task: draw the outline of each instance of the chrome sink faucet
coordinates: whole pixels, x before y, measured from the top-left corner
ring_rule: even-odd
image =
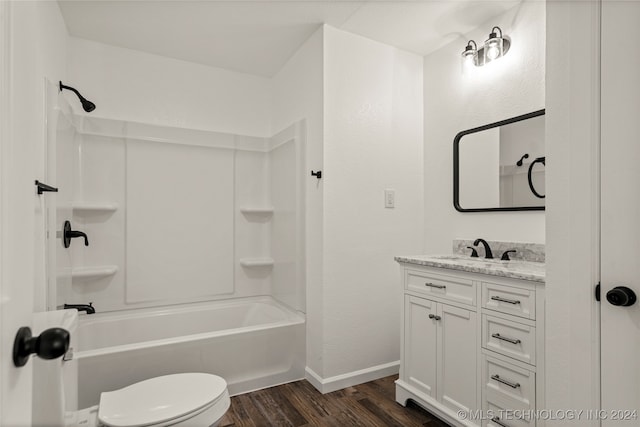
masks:
[[[484,247],[485,253],[485,258],[488,259],[493,259],[493,255],[490,247],[488,243],[484,239],[480,238],[479,238],[474,241],[473,246],[477,246],[480,243],[482,243]]]

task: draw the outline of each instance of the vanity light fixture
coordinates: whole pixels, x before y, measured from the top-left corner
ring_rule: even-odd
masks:
[[[498,26],[493,27],[488,39],[484,42],[484,60],[485,64],[490,62],[504,55],[504,39],[502,35],[502,31]]]
[[[503,36],[502,30],[498,26],[494,26],[491,31],[489,38],[485,41],[484,46],[478,49],[474,40],[470,40],[462,54],[463,68],[469,68],[470,63],[476,66],[482,66],[503,56],[507,53],[510,47],[510,39]]]
[[[463,62],[463,68],[468,68],[474,65],[478,65],[478,52],[477,45],[474,40],[469,40],[467,45],[465,49],[462,54]]]

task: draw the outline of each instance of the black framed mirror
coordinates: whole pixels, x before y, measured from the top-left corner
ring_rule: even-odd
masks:
[[[453,150],[454,188],[453,201],[455,209],[460,212],[519,211],[545,210],[545,155],[544,151],[545,109],[533,112],[460,132],[454,138]]]

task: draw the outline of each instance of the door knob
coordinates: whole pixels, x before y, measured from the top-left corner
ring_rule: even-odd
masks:
[[[41,358],[49,360],[57,358],[65,354],[69,347],[70,341],[70,335],[67,330],[60,328],[51,328],[44,331],[37,337],[32,337],[31,329],[28,327],[21,327],[18,331],[14,340],[13,353],[13,362],[16,367],[21,367],[26,364],[31,354],[35,353]]]
[[[623,286],[618,286],[608,291],[606,295],[607,301],[613,305],[618,306],[629,306],[633,305],[636,301],[636,296],[635,292],[631,289],[627,287]]]

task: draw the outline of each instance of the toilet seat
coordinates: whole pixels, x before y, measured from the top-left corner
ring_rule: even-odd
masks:
[[[226,380],[215,375],[200,373],[183,373],[163,376],[149,379],[115,391],[102,393],[98,413],[98,420],[102,425],[110,427],[141,427],[170,425],[190,418],[214,406],[226,396],[228,397]]]

